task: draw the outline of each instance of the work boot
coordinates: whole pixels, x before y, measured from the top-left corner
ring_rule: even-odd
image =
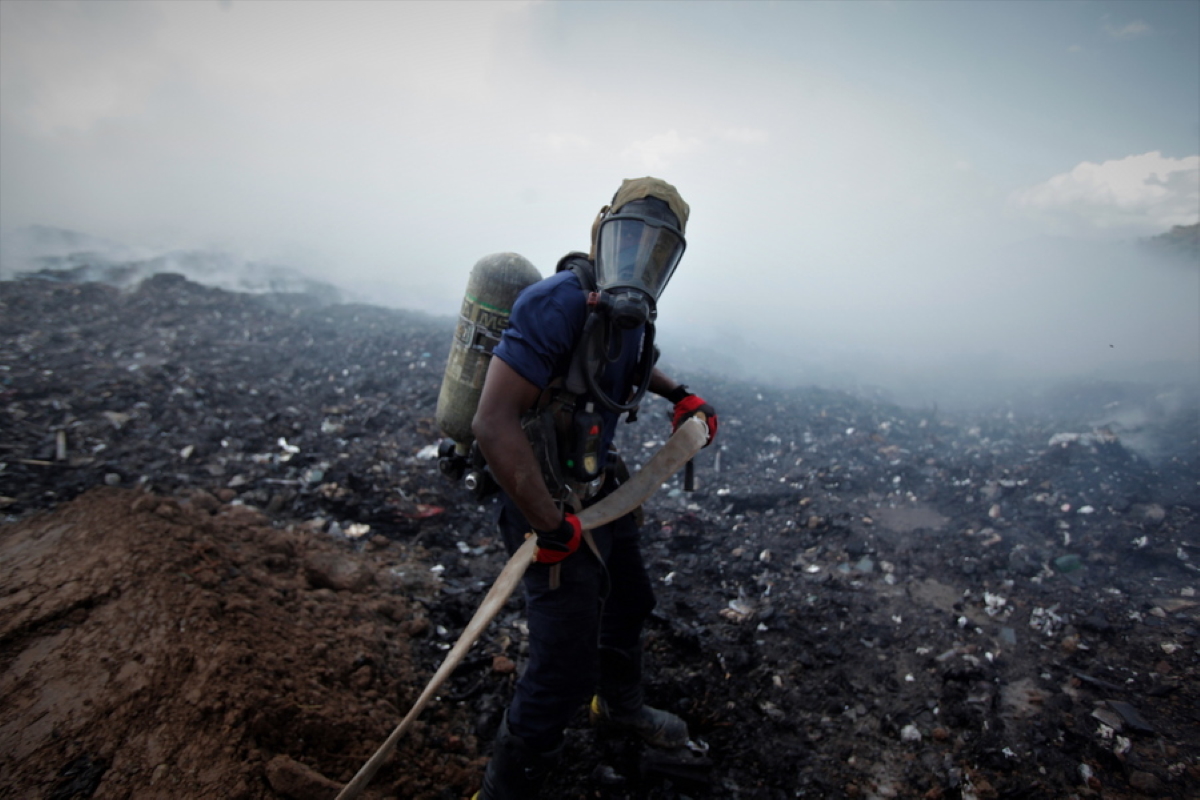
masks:
[[[637,735],[648,745],[663,749],[675,749],[685,746],[690,738],[687,725],[681,718],[669,712],[651,707],[643,703],[633,710],[622,713],[615,711],[604,698],[598,694],[593,697],[589,711],[590,721],[599,726],[610,726]]]
[[[481,790],[474,795],[472,800],[532,800],[536,798],[547,776],[556,765],[565,745],[543,753],[536,752],[527,747],[524,741],[509,731],[506,713],[501,722],[494,745],[493,755],[485,771]]]
[[[679,717],[669,712],[654,708],[645,704],[641,682],[641,650],[627,651],[603,647],[600,652],[601,679],[598,693],[593,698],[589,711],[590,721],[599,726],[609,726],[635,734],[651,746],[664,749],[673,749],[685,746],[690,738],[687,724]]]

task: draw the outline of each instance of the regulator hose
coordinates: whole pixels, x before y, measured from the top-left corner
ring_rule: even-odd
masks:
[[[657,358],[654,345],[655,327],[652,322],[646,322],[636,374],[640,377],[637,389],[629,402],[622,404],[610,397],[598,383],[598,378],[603,369],[620,358],[623,351],[623,338],[618,334],[616,353],[610,354],[613,323],[600,313],[592,313],[585,324],[583,335],[585,343],[585,366],[584,373],[588,391],[600,404],[610,411],[617,414],[636,412],[648,388]]]

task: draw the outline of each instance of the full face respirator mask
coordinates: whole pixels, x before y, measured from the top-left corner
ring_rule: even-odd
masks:
[[[674,187],[661,180],[649,177],[624,181],[611,204],[602,209],[593,227],[593,256],[595,263],[595,291],[589,300],[590,312],[584,330],[584,373],[588,391],[603,406],[614,413],[628,413],[631,422],[649,384],[657,354],[654,344],[657,301],[678,265],[686,246],[684,235],[689,209]],[[633,392],[629,398],[612,398],[600,387],[598,377],[605,368],[622,357],[624,334],[644,326]]]
[[[614,212],[606,212],[600,221],[596,244],[596,277],[602,309],[618,329],[629,330],[655,320],[657,301],[676,268],[687,245],[677,217],[666,202],[654,196],[629,201]]]

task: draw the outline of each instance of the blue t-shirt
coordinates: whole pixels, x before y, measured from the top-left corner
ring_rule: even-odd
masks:
[[[569,270],[563,270],[526,288],[517,298],[510,315],[509,324],[493,352],[526,380],[544,390],[553,379],[567,376],[577,342],[583,331],[588,312],[585,293],[576,275]],[[622,404],[627,402],[633,389],[632,382],[641,351],[644,326],[624,332],[620,357],[602,372],[598,384],[612,400]],[[600,413],[604,421],[602,453],[606,453],[613,438],[619,415],[596,403],[594,410]]]

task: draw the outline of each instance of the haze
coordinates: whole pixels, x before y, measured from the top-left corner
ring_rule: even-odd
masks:
[[[935,386],[1038,377],[1154,375],[1200,381],[1200,264],[1153,260],[1136,241],[1200,220],[1200,2],[379,2],[0,2],[0,237],[40,223],[148,249],[209,248],[290,265],[376,303],[454,315],[472,263],[490,252],[519,251],[547,275],[563,253],[587,247],[591,219],[625,177],[653,174],[676,184],[692,207],[687,254],[659,309],[665,350],[714,353],[710,363],[780,380],[879,382],[934,401]]]

